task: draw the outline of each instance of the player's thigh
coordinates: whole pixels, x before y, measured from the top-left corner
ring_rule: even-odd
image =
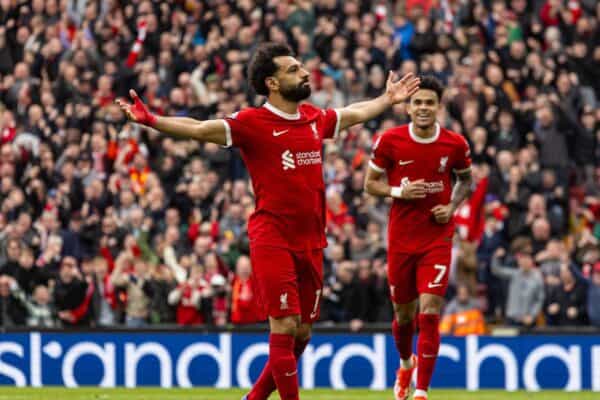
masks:
[[[289,250],[281,248],[264,246],[253,246],[250,251],[254,282],[258,290],[259,297],[259,301],[269,317],[278,318],[300,314],[300,307],[296,268],[294,258]]]
[[[418,296],[416,285],[416,269],[415,256],[409,253],[400,253],[390,252],[388,255],[388,278],[390,289],[390,296],[393,303],[398,304],[405,304],[413,302]]]
[[[417,270],[417,286],[419,294],[425,293],[444,297],[448,286],[449,272],[451,257],[451,248],[448,246],[440,246],[429,250],[422,255],[418,263]]]
[[[320,305],[322,297],[323,279],[323,253],[321,249],[310,251],[300,253],[296,253],[297,257],[298,277],[298,285],[300,298],[301,316],[302,323],[311,324],[319,319],[320,311]]]

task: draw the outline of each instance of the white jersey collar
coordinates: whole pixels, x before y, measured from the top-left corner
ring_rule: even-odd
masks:
[[[435,127],[435,133],[432,137],[428,138],[422,138],[415,134],[413,130],[413,124],[412,121],[409,125],[409,133],[412,139],[416,142],[424,144],[429,144],[435,142],[438,138],[440,134],[440,127],[439,123],[436,122]]]
[[[274,106],[268,102],[266,102],[263,106],[271,112],[282,118],[289,120],[296,120],[300,119],[300,114],[301,113],[297,112],[294,114],[290,114],[283,111]]]

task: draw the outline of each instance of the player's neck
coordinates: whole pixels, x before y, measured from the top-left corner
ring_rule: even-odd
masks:
[[[278,95],[272,95],[268,97],[268,103],[274,107],[285,113],[292,115],[296,114],[298,112],[298,108],[299,102],[292,102],[285,99]]]
[[[420,138],[425,139],[429,139],[435,136],[436,134],[437,129],[436,124],[434,124],[428,127],[424,128],[419,127],[414,124],[412,126],[413,133]]]

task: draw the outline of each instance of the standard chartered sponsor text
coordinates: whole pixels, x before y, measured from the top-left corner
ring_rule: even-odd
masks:
[[[310,151],[306,152],[297,152],[295,155],[297,165],[311,165],[318,164],[322,163],[321,155],[320,151]]]

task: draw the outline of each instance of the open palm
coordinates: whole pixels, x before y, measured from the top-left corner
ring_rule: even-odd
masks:
[[[133,101],[133,104],[129,104],[127,101],[120,99],[116,100],[116,102],[119,106],[128,119],[134,122],[149,126],[153,126],[156,122],[156,118],[150,111],[146,105],[142,101],[137,94],[132,88],[129,92],[130,96]]]
[[[398,81],[394,83],[395,74],[390,71],[386,85],[386,94],[389,98],[392,104],[396,104],[405,101],[419,89],[420,79],[412,73],[408,73]]]

